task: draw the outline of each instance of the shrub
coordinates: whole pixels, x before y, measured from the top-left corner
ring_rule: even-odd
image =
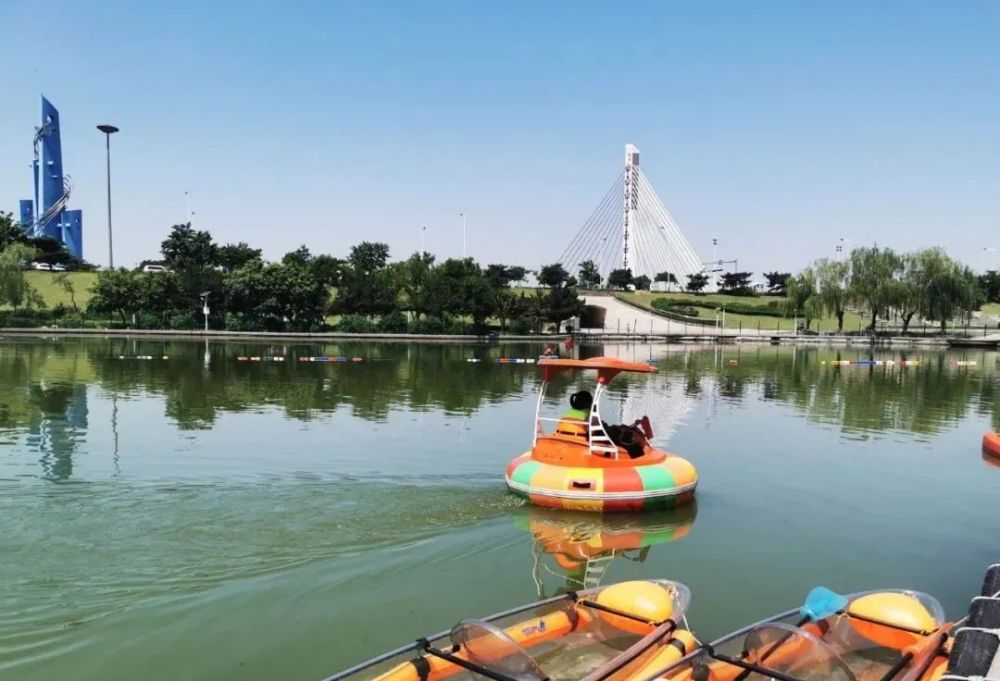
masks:
[[[372,333],[376,332],[376,325],[372,320],[365,316],[357,314],[350,314],[342,317],[337,326],[338,331],[346,333]]]
[[[729,302],[723,305],[716,302],[693,300],[681,300],[666,298],[656,298],[649,304],[656,309],[687,314],[680,312],[678,308],[694,307],[714,310],[722,306],[728,313],[774,317],[786,317],[782,301],[771,300],[764,305],[757,305],[738,302]]]
[[[408,328],[409,333],[418,334],[441,334],[445,333],[445,326],[441,319],[431,317],[424,318],[415,320],[409,323]]]
[[[194,330],[203,327],[203,322],[199,315],[189,311],[183,312],[176,312],[170,315],[167,325],[169,329],[176,330]]]
[[[253,317],[246,317],[242,315],[227,313],[225,320],[226,329],[234,331],[244,331],[253,332],[266,330],[263,320]]]
[[[385,333],[406,333],[408,329],[408,321],[405,314],[400,311],[395,311],[381,317],[378,323],[378,331]]]
[[[526,317],[522,317],[514,320],[510,323],[510,329],[512,334],[519,335],[525,335],[532,334],[534,328],[533,324],[534,320]]]

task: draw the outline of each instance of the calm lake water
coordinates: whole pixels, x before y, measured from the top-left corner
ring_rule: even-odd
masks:
[[[697,506],[674,513],[602,518],[538,511],[507,495],[502,478],[506,462],[530,444],[537,368],[495,363],[499,355],[535,357],[543,346],[525,344],[488,347],[387,344],[306,345],[10,338],[0,341],[0,672],[3,679],[316,679],[420,635],[447,628],[463,616],[482,615],[581,585],[643,577],[679,578],[694,590],[690,624],[709,638],[798,602],[817,583],[843,591],[902,585],[933,592],[952,616],[962,614],[988,563],[1000,556],[1000,470],[980,455],[982,432],[1000,426],[997,353],[908,352],[920,366],[835,367],[830,360],[872,357],[861,350],[760,347],[582,346],[582,356],[605,354],[656,361],[661,373],[616,380],[606,411],[651,416],[659,445],[692,459],[701,474]],[[298,356],[357,355],[362,363],[302,363]],[[563,380],[552,390],[551,409],[560,407],[574,384]],[[285,362],[237,360],[246,355],[287,357]],[[900,358],[900,351],[875,351],[876,359]]]

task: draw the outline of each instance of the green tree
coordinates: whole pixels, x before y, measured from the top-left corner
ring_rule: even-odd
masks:
[[[982,293],[976,275],[967,267],[949,260],[946,267],[931,278],[927,286],[927,293],[923,314],[927,319],[939,321],[942,333],[946,332],[947,321],[961,314],[967,314],[978,308],[982,299]]]
[[[579,285],[585,289],[600,289],[602,282],[602,277],[596,263],[592,260],[587,260],[580,263],[578,277]]]
[[[218,265],[222,267],[225,271],[230,272],[245,266],[252,262],[262,262],[262,249],[251,248],[246,242],[240,242],[235,244],[226,244],[218,247],[216,260]]]
[[[870,318],[870,329],[874,334],[878,317],[885,314],[894,303],[898,293],[896,278],[902,267],[901,258],[891,249],[881,249],[877,246],[870,248],[857,248],[852,251],[850,257],[850,277],[849,290],[851,299],[866,310]]]
[[[638,277],[634,278],[633,283],[637,290],[641,290],[648,291],[652,283],[649,277],[645,275],[641,275]]]
[[[687,275],[686,289],[688,292],[697,293],[701,292],[708,285],[709,277],[706,273],[696,273],[698,274]]]
[[[849,266],[847,262],[822,259],[816,262],[814,266],[817,292],[817,301],[823,311],[836,316],[838,323],[838,332],[843,332],[843,322],[848,299]]]
[[[344,260],[325,254],[320,254],[312,257],[309,264],[309,268],[315,278],[324,285],[328,287],[334,287],[339,285],[342,273],[346,265]]]
[[[407,306],[414,314],[416,319],[427,312],[425,308],[426,301],[425,286],[434,268],[435,256],[426,252],[421,253],[415,252],[405,261],[399,264],[397,272],[399,276],[398,280],[402,291],[405,295]]]
[[[144,281],[144,273],[123,269],[102,271],[98,273],[89,307],[94,313],[119,314],[122,324],[127,324],[131,316],[142,311],[147,302],[146,295],[147,290]]]
[[[822,307],[815,298],[817,293],[815,272],[810,268],[806,268],[801,273],[786,280],[786,314],[803,315],[805,328],[808,330],[814,317]]]
[[[389,248],[385,243],[363,242],[351,248],[347,265],[341,273],[341,279],[332,309],[337,314],[359,314],[367,316],[384,315],[398,309],[400,286],[398,272],[393,268],[388,268]]]
[[[27,244],[19,243],[9,243],[0,254],[0,303],[9,305],[15,309],[27,303],[29,306],[37,303],[40,299],[25,277],[24,264],[32,261],[36,254],[35,249]]]
[[[671,285],[677,285],[678,281],[676,277],[673,273],[666,271],[658,273],[653,280],[657,282],[662,282]]]
[[[782,272],[775,271],[771,272],[765,272],[764,276],[767,282],[768,293],[775,295],[785,295],[786,291],[786,282],[792,275],[788,272]]]
[[[979,284],[985,301],[990,302],[1000,302],[1000,273],[996,270],[989,270],[979,277]]]
[[[348,260],[350,267],[361,273],[371,273],[382,269],[387,266],[390,252],[387,244],[379,242],[363,242],[352,247]]]
[[[11,213],[0,211],[0,251],[4,250],[13,243],[26,243],[26,236],[24,227],[15,222]]]
[[[753,290],[750,285],[750,281],[752,276],[752,272],[727,272],[722,274],[722,280],[719,289],[719,293],[726,293],[734,295],[746,296],[753,295]]]
[[[567,282],[570,278],[568,271],[559,263],[556,263],[543,266],[540,270],[537,277],[538,283],[542,286],[549,288],[553,288],[561,286]]]
[[[634,285],[634,278],[631,269],[625,268],[613,269],[609,274],[607,281],[608,288],[622,290],[627,289],[630,285]]]
[[[171,269],[176,271],[197,270],[211,267],[218,264],[218,249],[209,232],[194,230],[190,223],[173,225],[170,235],[161,243],[161,251],[167,264]]]
[[[54,276],[53,281],[58,286],[70,297],[71,305],[75,313],[79,311],[75,296],[76,291],[74,283],[67,272],[60,272]]]

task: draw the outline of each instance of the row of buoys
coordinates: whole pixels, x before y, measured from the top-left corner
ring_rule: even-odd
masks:
[[[126,355],[119,355],[118,358],[120,360],[166,360],[170,358],[166,355],[161,356],[143,355],[128,356]]]
[[[355,356],[354,357],[340,356],[301,356],[297,358],[299,362],[341,363],[353,362],[356,363],[364,361],[364,358]]]
[[[533,364],[538,361],[534,358],[518,358],[502,357],[491,360],[486,360],[479,358],[467,358],[465,362],[472,363],[481,363],[485,361],[489,361],[490,363],[507,364]]]
[[[949,363],[953,366],[976,366],[977,362],[973,360],[953,360]]]
[[[238,356],[236,361],[247,362],[283,362],[286,358],[283,356]]]
[[[868,360],[862,359],[860,360],[822,360],[821,364],[829,364],[833,366],[920,366],[920,360],[908,360],[904,359],[896,360]]]

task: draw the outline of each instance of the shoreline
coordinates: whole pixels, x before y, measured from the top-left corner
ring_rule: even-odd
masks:
[[[0,328],[0,337],[86,337],[171,339],[186,340],[267,340],[322,342],[353,340],[393,342],[438,343],[472,343],[533,342],[542,343],[561,342],[569,334],[523,335],[473,335],[353,333],[331,332],[253,332],[208,330],[84,329],[35,327],[31,328]],[[909,347],[925,347],[944,348],[952,345],[948,338],[936,337],[883,337],[874,339],[869,336],[810,336],[786,334],[759,335],[715,334],[661,334],[583,333],[573,333],[575,342],[633,342],[639,344],[683,343],[700,345],[712,344]]]

